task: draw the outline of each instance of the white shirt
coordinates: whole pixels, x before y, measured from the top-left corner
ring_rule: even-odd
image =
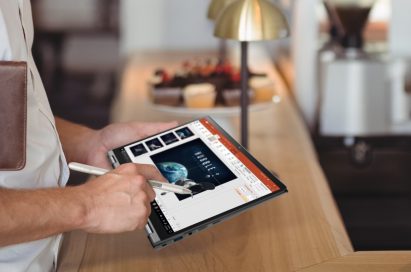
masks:
[[[27,132],[26,165],[24,169],[19,171],[0,171],[0,188],[40,188],[65,186],[68,178],[68,170],[55,125],[55,121],[40,77],[31,53],[33,38],[33,27],[30,0],[0,0],[0,60],[27,61],[28,66],[27,107]],[[0,270],[9,272],[18,271],[53,271],[62,235],[36,241],[0,248]]]

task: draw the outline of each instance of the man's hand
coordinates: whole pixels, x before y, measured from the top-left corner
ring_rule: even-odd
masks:
[[[144,228],[151,211],[150,203],[155,197],[155,193],[147,181],[147,179],[165,180],[156,168],[150,165],[125,164],[118,167],[118,168],[79,187],[85,199],[88,199],[86,220],[82,229],[89,232],[96,233],[114,233]]]
[[[119,232],[139,228],[143,228],[151,211],[150,203],[155,197],[154,191],[148,183],[147,179],[166,181],[157,169],[153,165],[125,164],[112,171],[85,184],[71,189],[75,191],[74,195],[85,201],[86,214],[80,228],[90,232],[100,233],[111,232]],[[100,130],[94,130],[57,118],[56,123],[65,154],[69,162],[79,162],[107,169],[111,168],[106,154],[110,150],[177,126],[177,122],[163,123],[138,123],[116,124],[110,125]],[[74,228],[70,225],[69,230]]]
[[[92,165],[98,167],[110,169],[111,167],[107,157],[107,152],[110,150],[161,132],[177,126],[177,122],[161,123],[145,123],[135,122],[120,124],[112,124],[100,130],[93,130],[83,126],[72,123],[56,117],[56,123],[63,149],[67,159],[70,162],[77,162]]]
[[[155,193],[148,183],[147,179],[166,181],[154,166],[137,164],[125,164],[112,171],[85,184],[79,186],[63,188],[52,188],[33,190],[16,190],[0,188],[0,247],[25,242],[41,239],[59,233],[80,229],[95,233],[112,233],[144,228],[151,210],[150,203],[155,197]],[[107,150],[112,149],[176,126],[176,123],[161,123],[154,124],[136,123],[112,125],[98,131],[57,118],[56,123],[60,138],[68,161],[73,161],[108,168]]]
[[[100,130],[96,131],[95,139],[90,143],[91,145],[87,159],[87,164],[99,167],[108,168],[112,168],[107,158],[107,152],[112,149],[134,142],[177,126],[177,122],[163,123],[144,123],[132,122],[134,123],[116,124],[110,125]]]
[[[53,188],[30,190],[21,189],[17,190],[0,188],[0,248],[6,246],[19,243],[42,239],[56,234],[79,229],[94,233],[114,233],[133,230],[137,228],[142,229],[145,225],[151,210],[150,203],[155,197],[155,193],[147,181],[147,179],[165,180],[154,166],[147,165],[125,164],[116,169],[83,185],[63,188]]]

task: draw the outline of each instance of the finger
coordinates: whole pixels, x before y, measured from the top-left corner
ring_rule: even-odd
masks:
[[[155,180],[164,182],[168,182],[163,176],[161,173],[155,166],[147,164],[134,164],[136,168],[138,173],[146,178],[146,179],[151,180]]]
[[[156,196],[156,193],[155,192],[149,183],[147,181],[146,186],[147,186],[145,190],[149,198],[150,202],[154,201]]]
[[[177,126],[178,126],[178,123],[175,121],[172,122],[158,123],[135,123],[131,124],[137,129],[135,130],[140,129],[140,132],[143,132],[145,136],[150,136],[168,130]]]
[[[137,176],[130,177],[130,181],[129,185],[130,185],[129,189],[131,195],[135,196],[142,192],[147,196],[149,202],[153,201],[155,198],[156,194],[155,192],[144,176],[140,175],[135,175]]]
[[[127,163],[119,166],[115,169],[110,172],[111,173],[127,175],[138,175],[139,173],[138,169],[137,164],[131,163]]]
[[[146,201],[144,201],[145,196],[144,196],[140,194],[140,195],[135,196],[132,201],[132,205],[131,209],[132,209],[131,213],[133,218],[134,223],[132,227],[131,226],[131,230],[140,229],[145,228],[143,227],[147,224],[148,218],[151,212],[151,208],[150,204]]]
[[[145,219],[143,220],[145,221],[141,222],[140,226],[137,227],[142,228],[147,224],[148,218],[150,216],[151,212],[151,206],[149,202],[143,202],[141,206],[141,204],[136,207],[136,208],[140,210],[139,212],[139,216],[141,216]]]

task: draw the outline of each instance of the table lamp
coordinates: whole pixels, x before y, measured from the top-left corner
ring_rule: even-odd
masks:
[[[208,8],[207,17],[209,19],[212,21],[215,21],[223,10],[230,4],[236,0],[212,0]],[[225,40],[220,40],[219,47],[219,61],[223,62],[225,60],[226,56],[226,51],[227,46]]]
[[[215,21],[223,10],[226,9],[224,8],[236,0],[212,0],[208,8],[207,17],[209,19]]]
[[[248,89],[248,66],[247,62],[248,58],[248,42],[279,39],[289,36],[289,27],[284,15],[277,6],[265,0],[237,0],[228,5],[219,15],[216,21],[214,35],[219,38],[236,40],[241,42],[241,143],[243,147],[248,148],[248,106],[249,102]]]

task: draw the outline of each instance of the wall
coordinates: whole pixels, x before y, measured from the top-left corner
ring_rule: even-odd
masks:
[[[205,49],[218,47],[218,40],[213,37],[213,23],[207,19],[206,14],[210,0],[122,0],[121,7],[121,50],[124,55],[136,50],[160,50]]]

